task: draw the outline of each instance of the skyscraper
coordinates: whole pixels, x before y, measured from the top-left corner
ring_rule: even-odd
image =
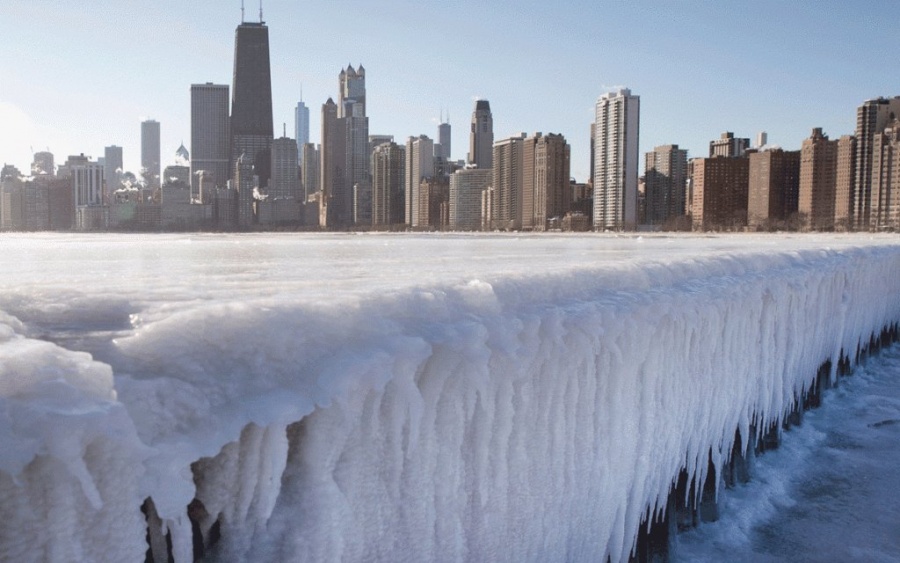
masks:
[[[875,135],[883,132],[890,122],[894,119],[900,117],[900,96],[888,99],[882,98],[867,100],[857,109],[856,146],[856,173],[853,200],[853,227],[858,230],[864,230],[870,227],[870,213],[872,176],[873,172],[872,165],[874,150]]]
[[[282,138],[274,139],[272,143],[271,155],[272,159],[271,166],[271,177],[267,192],[270,199],[297,199],[301,198],[300,189],[300,181],[296,142],[294,139],[284,136]]]
[[[594,149],[595,155],[593,191],[594,195],[593,224],[595,230],[635,228],[637,218],[637,176],[640,98],[631,94],[630,89],[621,89],[616,92],[606,93],[599,98],[596,104],[595,133]]]
[[[161,161],[160,124],[154,120],[146,120],[141,123],[141,166],[144,179],[150,187],[156,188],[160,187]]]
[[[356,111],[360,116],[366,116],[366,98],[365,69],[360,65],[358,69],[354,69],[351,64],[346,70],[342,70],[339,76],[339,88],[338,117],[347,117]],[[357,105],[361,106],[356,110],[352,109],[352,106]]]
[[[678,145],[665,145],[655,147],[652,152],[645,153],[645,223],[651,225],[662,225],[668,221],[684,214],[687,177],[687,150],[679,149]]]
[[[391,141],[377,145],[374,149],[372,154],[373,200],[373,225],[381,227],[404,223],[404,210],[405,148]]]
[[[421,180],[434,177],[434,155],[433,141],[424,134],[417,137],[410,137],[407,141],[405,153],[406,160],[404,189],[405,193],[405,215],[406,223],[411,227],[428,227],[428,217],[420,216],[420,208],[418,204],[420,200],[419,192]]]
[[[440,148],[440,154],[435,154],[448,162],[451,158],[451,125],[445,121],[438,125],[438,135],[437,137]]]
[[[120,179],[123,172],[123,152],[122,147],[113,145],[104,148],[104,164],[105,170],[104,174],[107,187],[107,193],[111,194],[119,188],[121,183]]]
[[[303,161],[303,145],[309,142],[309,109],[302,100],[297,105],[295,109],[295,138],[298,148],[298,161],[302,167]]]
[[[493,168],[493,146],[494,140],[492,115],[489,102],[485,100],[477,100],[473,111],[470,134],[470,145],[468,162],[482,169]]]
[[[198,194],[200,190],[200,174],[205,173],[206,188],[225,187],[231,175],[229,165],[230,154],[229,109],[229,86],[208,83],[191,85],[191,155],[192,191]]]
[[[347,191],[345,183],[346,153],[346,130],[345,121],[338,117],[338,107],[330,97],[322,107],[321,128],[320,167],[319,171],[320,185],[320,226],[324,228],[339,228],[351,224],[352,194]]]
[[[253,168],[261,187],[268,186],[271,143],[274,138],[268,29],[264,22],[254,23],[243,22],[236,28],[230,128],[231,142],[231,162],[235,164],[243,154],[243,166]],[[250,175],[245,170],[241,175],[246,181]],[[232,164],[230,170],[233,174],[236,168]]]

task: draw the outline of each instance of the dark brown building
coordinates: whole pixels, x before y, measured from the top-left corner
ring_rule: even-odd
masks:
[[[829,140],[820,128],[814,128],[810,137],[803,141],[801,152],[800,183],[799,202],[798,209],[804,229],[817,230],[833,230],[835,225],[836,178],[837,166],[837,141]]]
[[[796,220],[798,205],[800,161],[800,151],[784,151],[779,148],[749,154],[748,205],[748,227],[752,230],[766,230],[796,228],[792,223]]]
[[[700,158],[691,160],[693,199],[691,207],[693,230],[737,230],[743,228],[747,221],[749,170],[749,159],[745,157],[728,158],[719,156],[710,158]]]

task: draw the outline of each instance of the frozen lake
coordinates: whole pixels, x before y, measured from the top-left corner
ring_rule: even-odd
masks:
[[[682,469],[702,483],[710,460],[717,467],[726,460],[735,436],[783,418],[822,362],[855,350],[861,339],[900,319],[900,241],[894,237],[861,235],[689,236],[385,234],[111,235],[5,235],[0,246],[0,560],[134,560],[143,557],[148,518],[155,554],[165,552],[168,533],[176,562],[191,561],[200,548],[211,560],[392,561],[563,561],[625,560],[646,509],[664,507],[673,477]],[[814,502],[822,487],[841,489],[841,449],[821,449],[831,435],[811,423],[799,429],[798,461],[791,461],[791,446],[760,458],[759,466],[777,476],[820,463],[836,471],[792,492],[752,492],[773,482],[770,478],[737,491],[727,503],[740,507],[741,495],[781,502],[777,511],[752,503],[733,512],[762,526],[723,523],[684,537],[684,552],[716,557],[718,545],[776,559],[790,552],[788,539],[825,526],[805,523],[803,509],[784,507],[805,495]],[[875,451],[898,437],[893,415],[857,422],[875,425]],[[872,557],[893,548],[873,538],[856,546]],[[834,393],[857,397],[851,387],[871,380],[864,374]],[[856,428],[855,414],[845,412],[835,430]]]

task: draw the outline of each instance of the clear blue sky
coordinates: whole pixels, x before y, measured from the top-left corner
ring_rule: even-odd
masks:
[[[661,144],[677,143],[695,156],[705,156],[709,141],[727,129],[752,139],[759,130],[768,131],[770,142],[795,150],[813,127],[821,126],[833,137],[854,132],[856,107],[866,98],[900,95],[900,79],[893,42],[900,17],[900,2],[758,1],[583,2],[436,0],[330,1],[264,0],[264,11],[270,34],[276,136],[286,121],[293,137],[293,109],[301,95],[311,110],[311,139],[318,142],[321,103],[337,94],[337,75],[349,62],[367,69],[367,105],[371,134],[393,134],[399,140],[424,133],[434,138],[441,109],[449,110],[453,133],[453,158],[464,158],[468,147],[468,124],[475,97],[491,101],[496,140],[522,131],[564,133],[572,148],[572,175],[584,182],[589,171],[589,128],[596,98],[613,86],[629,86],[641,99],[641,153]],[[63,3],[56,0],[8,0],[0,7],[0,159],[27,171],[33,150],[51,149],[60,164],[69,153],[102,156],[104,145],[123,145],[126,169],[138,170],[141,118],[161,121],[163,164],[171,164],[180,141],[190,148],[190,83],[231,83],[234,30],[240,19],[240,0],[119,0],[101,3]],[[246,0],[248,21],[258,19],[258,1]]]

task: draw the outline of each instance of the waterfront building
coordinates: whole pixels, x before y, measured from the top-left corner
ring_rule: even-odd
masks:
[[[627,88],[604,94],[597,100],[595,116],[593,199],[593,226],[595,230],[619,230],[636,228],[637,218],[638,151],[640,99]]]

